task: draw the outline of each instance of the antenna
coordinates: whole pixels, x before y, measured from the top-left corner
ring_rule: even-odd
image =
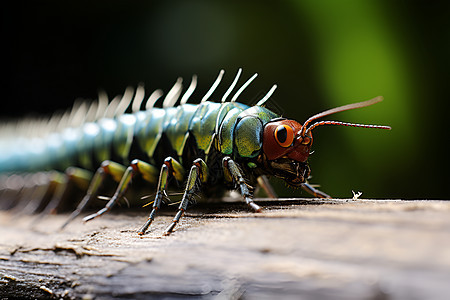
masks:
[[[319,126],[326,125],[338,125],[356,127],[372,128],[385,129],[392,129],[388,126],[378,125],[370,125],[350,123],[335,121],[323,121],[315,123],[309,127],[307,127],[311,122],[320,118],[333,114],[340,112],[364,107],[369,106],[382,101],[384,97],[379,96],[372,99],[360,102],[349,104],[342,106],[330,109],[315,115],[306,120],[301,129],[298,133],[298,135],[303,136],[308,132],[315,128]]]
[[[326,125],[336,125],[352,127],[371,128],[379,129],[383,129],[390,130],[391,128],[390,126],[380,125],[364,124],[352,123],[336,121],[321,121],[315,123],[309,127],[307,129],[305,133],[306,134],[311,131],[315,128],[319,126]]]

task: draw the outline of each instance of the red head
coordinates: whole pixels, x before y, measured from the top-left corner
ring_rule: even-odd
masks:
[[[367,101],[346,105],[328,110],[310,117],[303,125],[294,120],[286,119],[276,119],[266,124],[264,128],[263,139],[263,152],[270,168],[271,173],[286,180],[289,185],[298,186],[306,180],[309,175],[310,171],[307,161],[312,143],[312,130],[318,126],[327,125],[337,125],[368,128],[390,129],[390,126],[374,125],[358,124],[335,121],[321,121],[308,125],[313,121],[328,115],[347,110],[368,106],[376,103],[382,101],[382,97],[377,97]]]

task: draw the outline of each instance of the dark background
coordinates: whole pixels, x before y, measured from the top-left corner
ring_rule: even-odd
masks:
[[[338,114],[329,118],[343,121],[392,125],[392,131],[337,127],[325,127],[315,130],[314,153],[310,160],[314,183],[320,183],[324,191],[339,197],[352,197],[351,190],[362,191],[365,198],[449,198],[448,131],[447,127],[450,38],[450,16],[444,2],[388,1],[244,1],[191,1],[26,1],[10,3],[2,7],[1,34],[3,51],[0,118],[5,119],[22,117],[33,112],[48,115],[55,111],[68,109],[77,97],[96,99],[98,89],[103,89],[112,97],[123,92],[126,86],[144,82],[148,93],[157,88],[168,91],[178,76],[183,76],[187,86],[193,73],[199,75],[199,87],[193,97],[200,99],[214,80],[221,67],[226,70],[224,83],[213,96],[218,99],[231,82],[238,68],[243,67],[245,80],[257,71],[260,76],[240,97],[241,102],[250,103],[276,83],[279,87],[271,100],[285,115],[301,122],[323,109],[384,95],[385,101],[372,107]],[[284,184],[278,184],[279,193],[284,196],[304,195],[298,191],[284,188]]]

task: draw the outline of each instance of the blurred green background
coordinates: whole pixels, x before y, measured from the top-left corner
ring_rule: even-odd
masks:
[[[447,127],[450,35],[450,15],[444,2],[342,0],[338,1],[193,1],[28,1],[5,4],[2,14],[3,81],[0,113],[2,118],[20,117],[33,112],[47,114],[59,109],[67,109],[77,97],[95,98],[100,87],[113,96],[122,93],[126,86],[144,82],[149,93],[158,87],[167,92],[178,76],[183,76],[187,86],[193,73],[199,75],[199,87],[194,96],[200,99],[223,67],[227,71],[222,85],[214,95],[218,98],[230,84],[238,68],[243,67],[245,79],[257,71],[260,76],[240,97],[241,102],[252,103],[277,82],[278,89],[272,98],[272,104],[286,116],[302,122],[312,115],[328,108],[384,95],[385,101],[372,107],[337,114],[329,118],[343,121],[392,125],[393,131],[338,127],[323,127],[315,130],[314,153],[310,159],[313,177],[311,182],[320,184],[323,191],[338,197],[352,197],[351,190],[362,191],[365,198],[448,199],[449,165],[447,155],[449,149]],[[300,190],[285,189],[283,184],[276,184],[282,196],[303,196]]]

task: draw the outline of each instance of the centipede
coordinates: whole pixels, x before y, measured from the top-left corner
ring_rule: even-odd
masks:
[[[175,187],[180,189],[182,196],[172,221],[163,234],[170,235],[186,211],[197,198],[219,196],[228,190],[235,190],[251,211],[258,213],[264,210],[254,201],[255,187],[261,187],[269,197],[277,197],[267,178],[278,177],[289,186],[302,189],[316,198],[331,198],[328,194],[308,183],[311,171],[308,161],[313,141],[313,131],[320,126],[342,126],[390,130],[391,126],[362,124],[319,119],[341,112],[370,106],[383,100],[381,96],[368,100],[336,107],[314,115],[302,123],[282,116],[267,108],[267,103],[278,86],[274,85],[253,105],[247,105],[238,101],[239,97],[258,75],[254,74],[237,89],[243,69],[239,69],[232,82],[221,97],[213,99],[212,95],[219,85],[225,73],[222,69],[207,93],[200,97],[194,95],[197,84],[197,76],[193,76],[186,90],[180,77],[164,97],[162,90],[156,90],[146,99],[143,85],[126,89],[123,95],[110,100],[102,91],[96,101],[76,103],[71,110],[45,118],[4,122],[0,129],[0,209],[19,211],[23,213],[37,213],[41,216],[57,211],[63,201],[71,201],[75,203],[71,214],[61,228],[65,227],[84,211],[99,195],[99,191],[106,180],[114,181],[114,187],[104,206],[96,212],[85,216],[83,220],[88,222],[112,210],[134,186],[133,182],[138,178],[156,192],[151,197],[149,214],[137,231],[140,236],[147,233],[161,208],[169,200],[168,188]],[[85,194],[78,199],[68,196],[68,186],[75,183]]]

